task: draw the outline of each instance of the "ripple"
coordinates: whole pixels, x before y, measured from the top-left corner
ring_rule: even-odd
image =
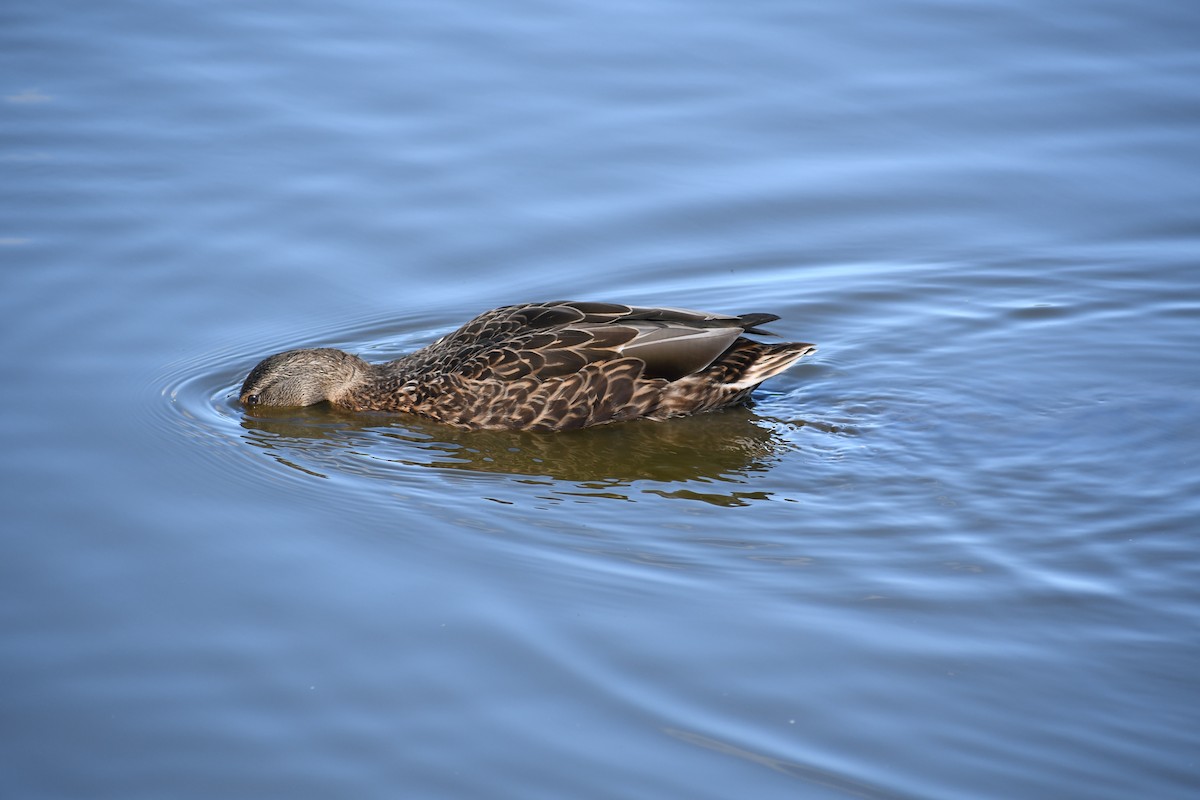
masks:
[[[250,480],[311,482],[322,479],[394,502],[397,491],[418,491],[435,495],[474,481],[472,491],[488,501],[510,504],[546,497],[546,486],[557,499],[604,501],[653,497],[682,499],[724,506],[743,505],[769,496],[744,486],[752,475],[769,472],[786,453],[800,449],[795,432],[806,426],[833,436],[847,435],[851,428],[839,422],[797,420],[796,409],[786,392],[763,393],[762,414],[747,407],[662,422],[643,420],[564,433],[461,430],[408,415],[346,412],[326,406],[291,409],[258,409],[248,414],[235,399],[245,372],[265,354],[289,347],[322,344],[365,354],[374,361],[410,352],[443,332],[450,326],[431,326],[428,319],[412,318],[399,321],[362,320],[305,340],[266,346],[238,342],[171,364],[157,380],[160,400],[150,417],[166,435],[190,437],[197,445],[197,454],[225,470],[234,469]]]

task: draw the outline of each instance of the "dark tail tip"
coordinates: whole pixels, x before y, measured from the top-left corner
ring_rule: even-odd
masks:
[[[781,319],[778,315],[763,313],[753,313],[751,314],[745,314],[738,317],[746,333],[761,335],[774,335],[772,332],[756,328],[757,326]]]

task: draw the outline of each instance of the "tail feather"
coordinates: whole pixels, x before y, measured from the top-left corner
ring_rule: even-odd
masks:
[[[778,315],[765,313],[753,313],[751,314],[743,314],[738,317],[745,333],[759,335],[774,336],[772,332],[759,328],[758,326],[781,319]]]
[[[788,369],[800,359],[816,350],[815,345],[808,343],[793,343],[765,344],[753,343],[755,352],[753,357],[749,360],[741,374],[728,384],[732,388],[740,389],[753,388],[767,379]]]

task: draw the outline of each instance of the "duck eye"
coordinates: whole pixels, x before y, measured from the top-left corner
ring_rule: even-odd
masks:
[[[258,394],[248,395],[245,399],[245,403],[249,405],[255,405],[259,403],[260,398]]]

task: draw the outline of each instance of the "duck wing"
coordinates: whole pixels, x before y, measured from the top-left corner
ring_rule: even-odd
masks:
[[[513,381],[528,377],[537,380],[567,377],[594,363],[634,358],[642,362],[644,376],[672,381],[705,369],[729,349],[743,333],[768,334],[756,326],[779,318],[772,314],[723,315],[687,309],[642,307],[611,303],[556,301],[508,306],[485,312],[420,353],[425,364],[439,372],[457,374],[470,379]]]

